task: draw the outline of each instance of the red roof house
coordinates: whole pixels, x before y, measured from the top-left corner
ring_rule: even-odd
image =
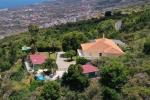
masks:
[[[40,53],[35,54],[31,55],[30,54],[30,59],[33,65],[39,65],[43,64],[46,60],[47,58],[44,54]]]
[[[100,70],[96,67],[90,64],[87,64],[82,66],[83,70],[83,74],[84,74],[91,78],[94,78],[98,76],[98,71]]]

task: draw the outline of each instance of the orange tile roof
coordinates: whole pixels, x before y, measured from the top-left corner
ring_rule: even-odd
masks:
[[[120,47],[116,45],[118,44],[116,44],[110,39],[104,38],[100,38],[102,39],[96,39],[96,42],[88,43],[81,44],[82,49],[84,52],[93,53],[101,53],[116,54],[121,55],[125,53],[120,49]]]

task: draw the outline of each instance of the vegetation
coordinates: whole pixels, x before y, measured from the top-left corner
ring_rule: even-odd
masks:
[[[53,100],[58,100],[60,97],[60,87],[58,83],[54,81],[50,82],[48,82],[48,83],[44,85],[43,91],[42,91],[40,99],[41,98],[45,100],[50,100],[48,99]]]
[[[102,84],[103,88],[103,94],[102,92],[103,98],[105,100],[109,100],[111,97],[111,100],[120,100],[120,96],[119,96],[120,94],[118,93],[120,93],[123,86],[126,82],[127,78],[126,77],[125,70],[126,70],[121,62],[120,62],[116,59],[111,60],[113,59],[109,60],[109,62],[105,63],[100,73],[101,73],[101,78],[100,83]]]
[[[76,31],[72,31],[74,32],[66,33],[68,34],[64,35],[62,42],[62,49],[65,51],[74,50],[75,51],[80,47],[80,43],[87,41],[87,38],[84,34],[84,33]]]
[[[74,56],[76,56],[76,52],[73,50],[69,50],[71,51],[67,51],[64,55],[66,58],[70,58],[71,62],[72,61]]]
[[[39,28],[40,27],[34,24],[30,24],[28,27],[28,31],[30,32],[31,36],[34,36],[37,32],[38,34]]]
[[[68,72],[63,75],[62,80],[62,85],[66,86],[70,86],[68,87],[72,90],[78,91],[82,91],[89,85],[89,81],[87,77],[82,74],[82,70],[83,70],[81,66],[79,65],[71,65],[68,70]]]
[[[137,12],[130,10],[128,10],[129,13],[122,15],[125,11],[124,9],[114,13],[113,15],[100,19],[94,19],[85,21],[81,21],[76,23],[70,23],[45,29],[40,29],[36,26],[29,26],[29,32],[22,33],[22,34],[4,38],[5,39],[0,40],[0,79],[0,99],[8,100],[6,99],[15,100],[20,100],[41,99],[46,100],[47,98],[51,99],[72,100],[108,100],[108,98],[114,100],[145,100],[150,98],[150,84],[149,86],[150,80],[149,81],[150,73],[150,58],[149,54],[150,26],[150,5],[146,6],[142,6]],[[28,73],[24,67],[24,58],[29,54],[21,51],[21,47],[25,45],[32,47],[33,53],[37,50],[41,52],[45,52],[54,53],[55,51],[62,50],[68,52],[72,50],[76,51],[80,47],[80,43],[82,43],[93,39],[102,37],[103,32],[107,38],[119,39],[126,43],[127,47],[122,47],[126,54],[118,59],[112,60],[112,58],[107,58],[97,59],[92,63],[100,69],[101,77],[103,79],[96,81],[88,81],[88,78],[82,74],[82,69],[80,65],[71,65],[68,70],[68,73],[65,73],[62,79],[54,82],[34,82],[34,76]],[[48,60],[44,66],[49,69],[53,68],[55,65],[54,60]],[[118,20],[122,20],[122,28],[117,31],[114,26]],[[85,58],[77,58],[77,63],[82,64],[86,63]],[[47,65],[53,65],[49,68]],[[49,57],[52,57],[51,53]],[[62,83],[62,86],[58,85]]]
[[[148,55],[150,55],[150,40],[148,38],[144,44],[144,47],[143,52]]]
[[[116,90],[116,91],[120,92],[121,88],[126,82],[126,78],[125,69],[122,63],[121,63],[115,59],[111,60],[109,60],[109,62],[104,64],[103,68],[101,70],[101,79],[100,81],[102,85]]]
[[[47,59],[45,63],[44,62],[43,67],[49,70],[50,70],[51,73],[54,74],[58,68],[58,67],[54,59],[49,59],[51,58]]]
[[[83,65],[87,63],[89,61],[85,58],[83,57],[79,57],[76,59],[76,63],[79,64]]]
[[[32,81],[29,89],[31,90],[29,91],[33,91],[38,87],[42,86],[44,84],[43,81],[39,81],[33,80],[35,81]]]

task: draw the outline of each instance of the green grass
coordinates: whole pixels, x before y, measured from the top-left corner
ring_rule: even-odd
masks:
[[[50,57],[52,59],[56,60],[57,56],[57,53],[51,53],[49,56],[49,52],[41,52],[43,53],[49,58]]]

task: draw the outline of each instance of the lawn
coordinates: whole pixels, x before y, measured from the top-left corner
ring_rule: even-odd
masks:
[[[50,57],[52,59],[56,60],[57,56],[57,53],[51,53],[49,56],[49,52],[41,52],[43,53],[49,58]]]

